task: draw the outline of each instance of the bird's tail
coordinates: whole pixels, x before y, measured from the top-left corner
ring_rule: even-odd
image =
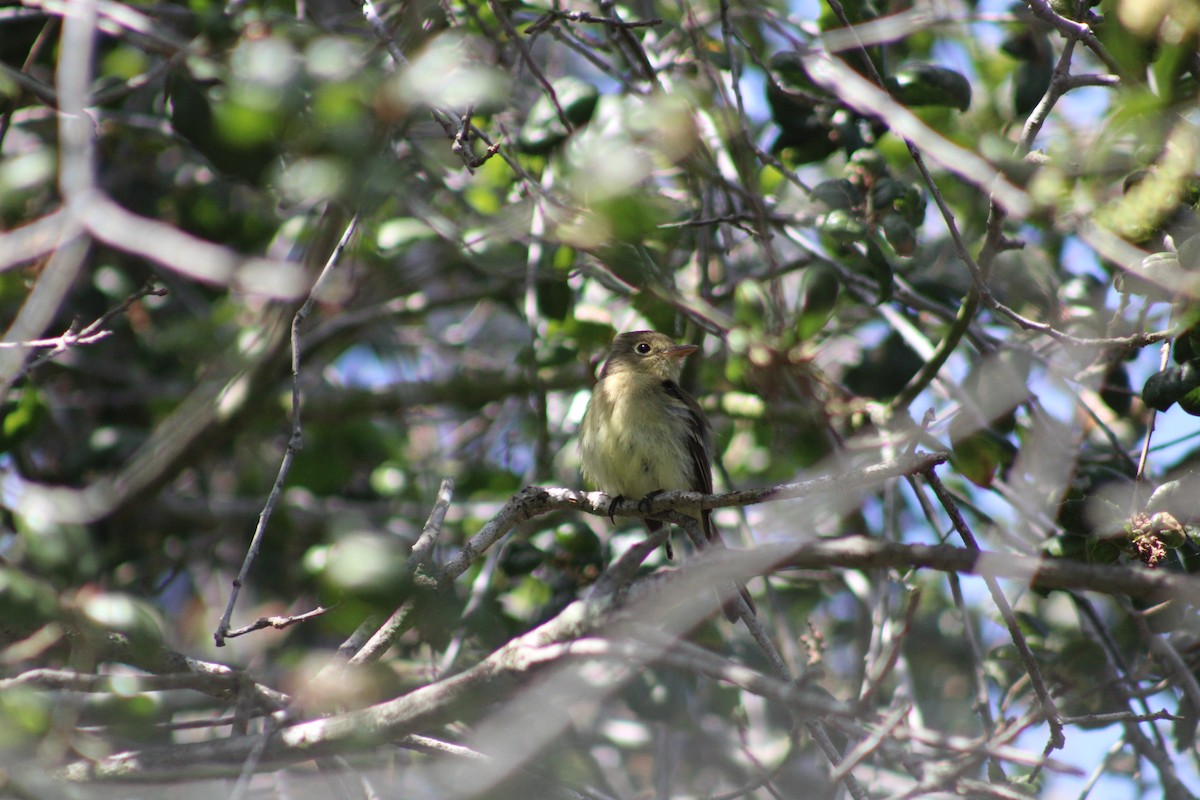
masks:
[[[748,607],[751,615],[757,616],[757,610],[755,602],[753,600],[745,583],[739,581],[734,584],[739,594]],[[735,623],[740,618],[739,607],[737,603],[731,600],[725,603],[723,610],[725,616],[730,622]]]
[[[702,525],[706,539],[710,545],[717,547],[725,547],[724,541],[712,521],[710,512],[706,509],[702,515]],[[757,617],[757,608],[745,583],[737,580],[734,585],[738,593],[745,602],[751,614]],[[731,599],[723,605],[723,611],[726,619],[732,623],[736,623],[740,616],[738,603]]]

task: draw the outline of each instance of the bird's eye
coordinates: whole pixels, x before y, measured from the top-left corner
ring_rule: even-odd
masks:
[[[640,354],[643,355],[649,354],[652,348],[648,343],[644,342],[639,342],[635,347],[635,351]]]

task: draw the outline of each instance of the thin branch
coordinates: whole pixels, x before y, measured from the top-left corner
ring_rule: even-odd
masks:
[[[94,16],[96,28],[115,37],[129,35],[130,39],[139,43],[147,49],[158,54],[170,56],[185,52],[191,57],[202,57],[200,53],[190,52],[187,41],[176,37],[136,7],[114,0],[91,0],[92,10],[84,12]],[[80,12],[78,3],[74,0],[23,0],[26,6],[42,9],[45,13],[62,16],[65,20]],[[72,57],[78,57],[79,52],[71,52]]]
[[[1050,82],[1044,94],[1027,119],[1016,149],[1018,155],[1023,156],[1031,150],[1033,143],[1053,108],[1069,88],[1070,70],[1076,39],[1068,39],[1052,73]]]
[[[63,242],[78,236],[81,227],[98,240],[199,281],[236,288],[247,293],[280,298],[294,298],[303,293],[306,277],[299,265],[262,258],[246,258],[229,249],[197,238],[161,221],[136,214],[113,202],[95,183],[95,121],[88,106],[98,6],[123,25],[141,25],[140,12],[103,0],[81,0],[60,7],[64,12],[62,50],[72,55],[61,63],[56,76],[61,113],[58,118],[60,148],[59,185],[67,215],[65,230],[59,234]],[[35,236],[31,245],[41,240]]]
[[[324,615],[329,612],[329,608],[319,606],[309,611],[295,615],[262,617],[251,624],[234,630],[226,631],[224,637],[227,639],[239,637],[262,629],[271,628],[278,630],[282,630],[292,626]]]
[[[729,664],[717,655],[700,664],[694,651],[680,658],[665,654],[665,644],[651,648],[639,643],[588,638],[588,633],[613,619],[608,597],[578,602],[547,623],[507,643],[470,670],[369,708],[284,727],[265,740],[259,736],[238,736],[220,740],[131,751],[94,762],[76,762],[62,773],[68,780],[158,780],[185,766],[207,765],[205,770],[234,775],[261,746],[261,758],[254,763],[258,769],[277,768],[285,764],[352,750],[413,733],[459,715],[463,709],[485,707],[529,684],[529,677],[561,663],[567,666],[578,660],[607,660],[627,668],[664,658],[674,666],[705,671],[754,692],[760,692],[799,712],[826,715],[853,715],[853,708],[829,699],[827,695],[806,692],[786,682]],[[653,625],[655,616],[664,617],[672,610],[648,601],[638,607],[636,617]],[[505,735],[516,744],[523,744],[508,731]],[[616,685],[603,687],[605,694]]]
[[[1125,80],[1131,80],[1120,63],[1111,55],[1097,37],[1088,24],[1067,19],[1054,11],[1049,0],[1025,0],[1035,17],[1048,23],[1070,40],[1079,40],[1099,58],[1111,72]]]
[[[1135,474],[1135,480],[1139,482],[1146,481],[1146,471],[1152,438],[1155,431],[1158,413],[1156,409],[1150,408],[1142,446]],[[1159,371],[1166,370],[1170,357],[1171,343],[1165,340],[1160,348]]]
[[[1050,749],[1061,749],[1065,743],[1060,713],[1041,675],[1040,667],[1022,632],[1012,607],[995,577],[984,575],[985,583],[1003,619],[1040,702],[1042,709],[1050,728]],[[954,500],[932,468],[924,474],[968,549],[978,551],[979,547],[965,520],[960,513]]]
[[[17,86],[21,90],[37,99],[50,108],[58,108],[58,95],[53,87],[37,79],[24,70],[18,70],[0,61],[0,77],[6,78]]]
[[[1110,595],[1160,599],[1170,597],[1189,603],[1200,603],[1200,577],[1162,570],[1152,570],[1136,564],[1122,566],[1086,564],[1075,561],[942,545],[903,545],[858,536],[841,539],[766,545],[750,550],[724,550],[711,552],[702,559],[708,580],[765,574],[788,570],[804,571],[838,569],[872,570],[887,569],[901,570],[926,569],[976,575],[990,579],[1016,580],[1020,585],[1041,590],[1075,590]]]
[[[87,336],[73,328],[49,339],[31,339],[27,342],[0,342],[0,350],[14,350],[18,349],[33,350],[40,348],[52,348],[64,352],[78,344],[94,344],[113,335],[113,331],[98,331]]]
[[[906,704],[899,707],[892,711],[870,736],[857,744],[846,756],[845,760],[837,766],[830,776],[831,782],[839,782],[849,776],[851,770],[861,763],[880,747],[885,740],[911,711],[911,706]]]
[[[1065,716],[1063,720],[1065,724],[1086,726],[1090,728],[1097,728],[1119,723],[1127,723],[1140,724],[1145,722],[1166,721],[1178,721],[1184,718],[1164,709],[1146,714],[1136,714],[1128,711],[1090,714],[1075,716]]]
[[[906,637],[911,629],[920,603],[921,593],[919,588],[913,588],[907,598],[900,630],[895,633],[888,647],[887,655],[877,663],[873,672],[867,675],[868,680],[859,695],[859,702],[866,704],[876,694],[899,660]]]
[[[64,209],[60,208],[44,216],[8,231],[0,231],[0,272],[22,266],[55,250],[76,235],[73,226],[68,224],[68,216]]]
[[[95,674],[64,670],[39,668],[26,671],[15,677],[0,680],[0,691],[5,691],[21,686],[29,686],[47,690],[62,690],[87,693],[114,693],[126,696],[141,693],[188,689],[210,694],[215,690],[225,694],[236,690],[240,678],[235,673],[219,674],[184,673],[139,675],[131,674]]]
[[[746,626],[766,657],[777,677],[782,681],[792,683],[793,676],[760,620],[733,585],[725,584],[728,597],[722,597],[722,603],[733,603],[739,618]],[[850,795],[858,800],[865,800],[867,794],[857,780],[845,765],[841,751],[829,736],[821,720],[807,717],[803,721],[810,735],[835,768],[833,781],[843,783]],[[696,518],[689,516],[682,518],[683,526],[697,550],[711,554],[720,550],[709,545],[700,530]]]
[[[1109,633],[1102,618],[1088,599],[1074,594],[1072,598],[1093,639],[1099,641],[1107,658],[1093,665],[1093,670],[1098,673],[1097,684],[1122,705],[1126,706],[1135,703],[1147,714],[1151,713],[1147,701],[1130,690],[1130,671],[1120,648]],[[1165,800],[1192,800],[1194,796],[1181,781],[1159,726],[1150,726],[1146,729],[1131,721],[1122,721],[1126,740],[1135,752],[1152,764],[1158,773]]]
[[[950,455],[943,452],[907,454],[894,460],[875,464],[840,474],[832,474],[809,480],[712,495],[683,491],[667,491],[643,500],[624,499],[613,505],[612,514],[616,516],[652,517],[664,511],[697,506],[708,509],[753,505],[761,503],[831,493],[854,495],[859,492],[875,490],[885,481],[906,475],[918,474],[946,461]],[[608,515],[611,498],[601,492],[577,493],[576,501],[580,510]]]
[[[1015,322],[1023,329],[1042,333],[1063,344],[1075,347],[1094,348],[1139,348],[1160,342],[1173,337],[1179,332],[1175,328],[1157,331],[1131,334],[1123,337],[1077,337],[1061,331],[1046,323],[1041,323],[1025,317],[997,300],[992,296],[989,306]]]
[[[430,589],[436,587],[438,581],[430,575],[433,549],[440,534],[453,496],[454,479],[444,478],[439,488],[434,505],[418,540],[414,545],[409,559],[405,563],[405,574],[402,580],[403,585],[413,585],[418,588]],[[386,622],[349,658],[348,663],[354,667],[378,660],[405,629],[411,605],[403,597],[398,606]]]
[[[960,307],[958,313],[953,323],[938,345],[933,355],[923,363],[921,367],[902,389],[886,406],[886,414],[889,418],[900,411],[908,408],[916,399],[933,381],[949,358],[957,348],[973,321],[979,304],[979,292],[971,291]]]
[[[62,246],[57,248],[40,274],[13,321],[3,335],[3,341],[12,346],[32,340],[46,330],[59,311],[82,269],[89,249],[89,242],[77,233]],[[8,390],[27,373],[30,367],[26,363],[27,348],[0,349],[0,398],[7,397]]]
[[[516,30],[508,16],[506,9],[496,0],[488,0],[489,6],[500,25],[518,51],[522,61],[551,102],[559,119],[568,134],[574,133],[574,126],[561,105],[557,93],[536,62],[526,42]]]
[[[586,11],[573,12],[551,9],[523,31],[527,35],[537,35],[557,21],[565,21],[585,23],[600,24],[615,28],[634,29],[642,27],[651,27],[663,24],[663,20],[659,18],[629,21],[608,17],[597,17]]]
[[[168,290],[164,288],[155,288],[152,280],[138,290],[132,293],[119,305],[109,310],[81,330],[69,330],[58,337],[22,343],[0,343],[0,347],[49,347],[50,349],[28,364],[17,377],[19,378],[38,367],[77,346],[92,344],[110,336],[113,332],[102,327],[117,316],[123,313],[137,301],[148,296],[162,297],[168,295]]]
[[[1125,599],[1122,606],[1133,622],[1140,636],[1150,651],[1160,662],[1165,673],[1173,673],[1177,684],[1193,708],[1200,709],[1200,683],[1171,640],[1162,637],[1153,632],[1147,619],[1147,612],[1136,609]]]
[[[489,704],[528,683],[528,674],[567,658],[613,658],[625,665],[634,651],[589,645],[586,638],[598,625],[624,618],[655,630],[668,621],[687,630],[699,616],[715,611],[718,601],[714,595],[706,608],[699,598],[711,596],[710,586],[735,574],[791,567],[807,568],[836,566],[851,569],[928,567],[1000,577],[1023,578],[1038,588],[1080,588],[1111,593],[1177,592],[1180,597],[1194,602],[1200,595],[1200,577],[1132,568],[1102,567],[942,546],[904,546],[859,537],[847,540],[823,540],[800,545],[774,545],[754,551],[715,550],[658,580],[647,582],[631,607],[611,606],[611,599],[602,597],[577,602],[548,623],[512,641],[469,670],[369,708],[280,729],[264,749],[262,766],[275,766],[363,746],[415,732],[460,715],[463,710]],[[224,764],[233,772],[261,738],[244,736],[216,741],[123,753],[93,764],[81,762],[67,768],[65,775],[71,780],[150,779],[167,775],[181,765]],[[778,679],[762,676],[746,682],[723,658],[720,673],[749,691],[764,692],[804,712],[825,714],[838,713],[835,706],[819,704]]]
[[[301,415],[300,371],[301,363],[301,344],[299,329],[310,313],[331,272],[340,261],[345,247],[356,230],[358,219],[356,215],[348,223],[339,241],[313,285],[307,298],[293,318],[291,329],[292,353],[291,363],[292,375],[292,431],[276,478],[263,509],[241,568],[233,582],[228,603],[214,634],[214,640],[217,647],[222,647],[229,632],[232,615],[241,589],[248,577],[250,569],[257,555],[272,513],[278,501],[296,455],[303,446]]]

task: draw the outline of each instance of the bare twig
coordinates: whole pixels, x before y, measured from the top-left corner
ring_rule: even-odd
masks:
[[[153,280],[123,299],[121,304],[109,310],[81,330],[67,332],[56,338],[23,343],[30,346],[46,346],[51,348],[29,364],[22,374],[30,371],[76,346],[90,344],[101,340],[111,335],[111,331],[102,329],[113,319],[128,310],[136,301],[148,296],[164,297],[169,293],[166,288],[155,288]]]
[[[282,630],[288,627],[320,617],[327,613],[331,609],[318,606],[318,607],[302,614],[283,616],[262,617],[250,625],[225,632],[225,639],[234,638],[267,628]]]
[[[12,323],[4,333],[3,341],[16,347],[0,350],[0,397],[6,397],[9,389],[30,369],[26,364],[27,348],[19,347],[22,342],[30,341],[43,332],[55,317],[82,268],[90,245],[84,237],[76,235],[55,251]]]
[[[994,577],[985,575],[984,579],[995,604],[999,610],[1037,695],[1050,729],[1050,749],[1061,749],[1065,743],[1060,713],[1043,679],[1035,657],[1026,640],[1011,606],[998,582]],[[959,511],[955,502],[932,468],[924,474],[968,549],[979,551],[979,547],[965,520]]]
[[[843,780],[850,775],[850,771],[873,753],[904,719],[912,708],[907,705],[902,705],[891,712],[888,716],[877,728],[870,737],[858,743],[846,756],[845,760],[838,764],[830,776],[831,783]]]
[[[506,9],[495,0],[488,0],[492,12],[518,51],[524,64],[549,99],[555,110],[559,120],[569,135],[574,132],[574,126],[561,105],[556,91],[547,79],[538,65],[525,41],[513,26]]]
[[[214,641],[218,647],[222,647],[230,629],[230,622],[238,596],[260,547],[268,523],[280,496],[295,457],[303,445],[301,418],[301,404],[300,379],[301,355],[299,329],[308,316],[329,275],[340,261],[345,247],[356,230],[358,219],[355,215],[346,227],[339,242],[314,283],[305,302],[294,316],[291,328],[292,354],[291,362],[292,374],[292,431],[277,476],[259,519],[241,568],[232,585],[229,601],[214,634]]]
[[[1055,12],[1048,0],[1025,0],[1035,17],[1052,25],[1070,41],[1076,40],[1080,41],[1099,58],[1111,72],[1125,80],[1130,80],[1121,64],[1111,55],[1097,37],[1088,24],[1068,19]]]
[[[860,538],[856,540],[817,541],[803,545],[775,545],[750,552],[716,551],[657,582],[654,593],[639,593],[635,607],[622,611],[606,596],[576,603],[553,620],[500,648],[476,667],[368,709],[307,722],[280,730],[265,747],[262,764],[275,766],[407,734],[458,715],[463,708],[478,708],[478,699],[491,703],[527,682],[527,675],[567,658],[614,658],[627,665],[634,651],[607,643],[592,645],[587,637],[601,625],[624,619],[636,620],[643,631],[678,616],[678,600],[689,597],[687,617],[674,620],[686,630],[694,618],[715,610],[718,600],[713,596],[707,609],[699,601],[714,583],[750,567],[755,570],[836,565],[856,569],[923,566],[1002,577],[1026,578],[1034,587],[1059,588],[1066,586],[1109,592],[1177,591],[1182,598],[1200,598],[1200,579],[1184,575],[1025,558],[960,548],[896,545]],[[65,772],[70,779],[155,779],[184,764],[209,763],[226,765],[233,772],[261,739],[253,736],[127,753],[92,764],[76,764]],[[826,715],[851,711],[795,692],[791,685],[766,676],[751,677],[718,656],[713,656],[711,673],[751,691],[767,693],[802,712]],[[690,651],[683,652],[684,661],[668,663],[702,665]],[[639,655],[639,660],[667,658],[656,649]],[[665,591],[684,594],[667,599]]]
[[[663,20],[658,18],[628,21],[609,17],[599,17],[585,11],[574,12],[551,9],[523,31],[527,35],[534,35],[543,31],[557,21],[564,21],[599,24],[615,28],[633,29],[641,27],[651,27],[663,24]]]
[[[431,574],[432,551],[441,532],[453,494],[454,482],[451,478],[443,478],[433,508],[405,566],[404,584],[412,581],[415,588],[427,590],[437,588],[437,577]],[[372,662],[381,657],[404,630],[407,622],[410,606],[403,597],[399,605],[389,618],[349,659],[348,664],[355,666]]]
[[[1152,408],[1149,412],[1149,418],[1146,425],[1146,429],[1140,454],[1138,459],[1135,477],[1138,481],[1144,481],[1146,477],[1146,471],[1152,438],[1155,431],[1157,416],[1157,410]],[[1159,371],[1165,370],[1169,362],[1171,345],[1169,341],[1164,341],[1160,348]]]
[[[0,692],[20,686],[32,686],[42,689],[94,693],[119,693],[124,696],[140,693],[184,689],[212,691],[213,686],[226,693],[235,690],[239,679],[235,673],[205,675],[196,673],[152,674],[146,675],[96,674],[54,669],[33,669],[12,678],[0,679]]]

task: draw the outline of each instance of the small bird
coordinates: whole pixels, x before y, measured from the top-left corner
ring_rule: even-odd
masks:
[[[619,334],[614,340],[581,424],[579,446],[584,478],[603,492],[619,497],[641,498],[667,490],[687,490],[710,494],[713,490],[711,464],[712,430],[699,405],[678,385],[684,358],[700,349],[694,345],[678,345],[667,335],[651,331],[638,331]],[[711,520],[711,512],[706,509],[699,513],[705,539],[713,546],[724,546]],[[736,603],[727,603],[723,611],[730,622],[738,620]],[[745,584],[735,584],[753,613],[756,609]],[[655,533],[665,523],[655,520],[644,520],[649,533]]]

